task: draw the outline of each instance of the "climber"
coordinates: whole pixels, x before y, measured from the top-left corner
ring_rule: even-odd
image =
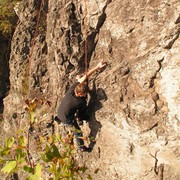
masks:
[[[106,62],[100,62],[95,67],[90,70],[83,76],[82,77],[77,79],[78,82],[74,83],[69,89],[66,93],[61,102],[59,107],[58,108],[57,116],[54,121],[61,122],[73,129],[74,136],[79,150],[84,151],[90,151],[90,148],[86,147],[82,138],[82,132],[79,126],[78,122],[83,122],[84,119],[85,121],[87,116],[86,113],[86,102],[88,90],[88,86],[87,81],[88,77],[90,76],[96,71],[106,66]]]

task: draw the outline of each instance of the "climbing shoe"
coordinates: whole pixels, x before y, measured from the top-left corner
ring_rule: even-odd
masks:
[[[88,122],[90,121],[90,116],[87,114],[84,115],[84,116],[80,118],[78,116],[76,119],[79,125],[80,122],[82,126],[83,122],[83,121]]]
[[[60,119],[56,116],[54,117],[53,115],[52,118],[51,122],[47,123],[46,127],[49,128],[54,126],[54,122],[55,122],[59,125],[61,123]]]
[[[54,121],[50,121],[52,122],[46,124],[46,128],[49,128],[54,126]]]
[[[58,123],[59,125],[61,122],[61,121],[56,115],[54,118],[54,121]]]
[[[82,152],[91,152],[92,150],[92,148],[84,146],[83,146],[78,149]]]

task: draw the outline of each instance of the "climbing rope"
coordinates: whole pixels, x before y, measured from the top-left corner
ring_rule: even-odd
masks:
[[[30,51],[29,57],[29,61],[27,71],[27,75],[26,75],[27,77],[28,93],[30,93],[30,82],[29,78],[31,74],[31,65],[32,55],[35,45],[35,40],[37,36],[39,25],[40,17],[42,9],[44,2],[44,0],[41,0],[40,5],[40,7],[38,13],[36,22],[36,26],[34,36],[32,40],[32,45]],[[30,146],[29,147],[30,137],[30,129],[32,124],[30,119],[29,121],[29,129],[27,133],[27,156],[29,163],[30,167],[33,168],[34,168],[35,164],[34,166],[34,162],[32,158],[31,157],[30,150],[29,152]]]
[[[87,74],[88,70],[88,54],[87,39],[87,18],[86,20],[87,16],[87,5],[86,0],[84,0],[84,13],[83,17],[84,31],[84,46],[85,60],[85,74]]]
[[[44,0],[41,0],[40,5],[40,6],[37,17],[35,31],[34,35],[32,39],[32,44],[29,55],[29,61],[27,71],[27,76],[26,74],[27,79],[28,91],[30,86],[30,82],[29,78],[31,73],[31,66],[32,56],[35,45],[35,39],[36,39],[39,27],[40,18],[42,9],[44,2]]]

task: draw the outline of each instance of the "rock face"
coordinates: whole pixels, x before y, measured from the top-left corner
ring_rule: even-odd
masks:
[[[10,63],[10,77],[11,87],[10,94],[4,100],[4,128],[7,133],[12,127],[13,114],[16,114],[18,118],[24,121],[24,99],[29,98],[42,98],[51,102],[51,106],[46,111],[46,120],[55,113],[60,100],[67,89],[75,79],[76,75],[85,71],[85,39],[87,35],[87,44],[88,68],[92,67],[102,60],[108,63],[106,69],[90,78],[89,85],[92,89],[88,107],[90,118],[89,126],[91,130],[88,135],[95,137],[95,142],[91,143],[93,150],[89,155],[85,153],[82,160],[87,164],[90,173],[94,179],[120,179],[124,180],[135,179],[169,179],[178,180],[180,176],[180,150],[179,146],[180,96],[179,92],[180,82],[180,41],[179,37],[180,29],[180,2],[176,0],[167,1],[163,0],[111,1],[107,0],[97,1],[74,1],[66,0],[34,1],[30,0],[20,3],[18,12],[19,23],[14,34]]]

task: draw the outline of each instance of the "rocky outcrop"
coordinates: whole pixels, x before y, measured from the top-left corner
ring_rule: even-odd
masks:
[[[87,34],[88,67],[90,68],[102,60],[106,61],[108,65],[103,71],[96,74],[88,82],[92,90],[90,94],[88,108],[90,117],[88,135],[94,137],[95,141],[90,144],[94,150],[89,154],[84,153],[82,159],[87,165],[90,173],[94,179],[142,179],[146,180],[153,179],[179,179],[179,123],[180,117],[179,113],[180,107],[179,97],[180,43],[179,36],[180,28],[179,24],[180,4],[178,0],[165,1],[155,0],[122,1],[118,0],[114,1],[87,1],[85,5],[84,1],[60,1],[56,0],[37,2],[29,0],[28,2],[23,2],[19,12],[19,22],[14,35],[10,63],[10,75],[11,87],[10,94],[4,99],[4,129],[8,132],[12,125],[13,114],[16,113],[18,119],[25,123],[24,99],[36,97],[48,100],[52,104],[45,111],[47,122],[51,115],[55,113],[60,100],[68,87],[74,81],[76,75],[85,71],[85,38]],[[39,12],[44,20],[38,23],[39,30],[36,29]]]

